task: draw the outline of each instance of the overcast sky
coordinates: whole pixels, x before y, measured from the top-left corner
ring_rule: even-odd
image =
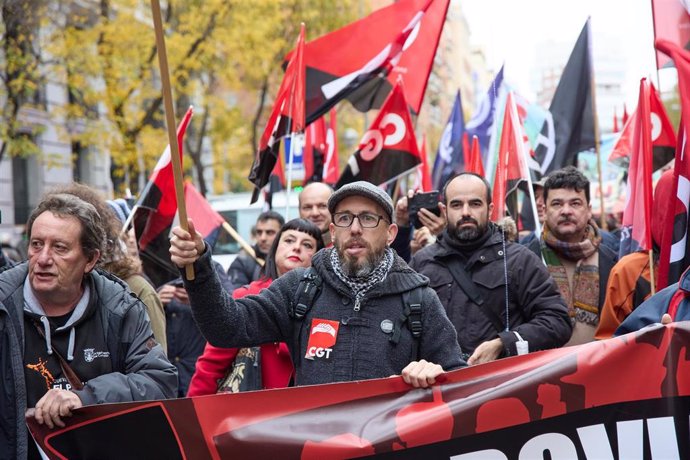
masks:
[[[649,0],[454,0],[459,2],[469,24],[472,43],[485,46],[489,64],[496,70],[504,60],[506,62],[506,78],[524,95],[531,98],[534,92],[531,86],[530,73],[538,56],[537,44],[546,40],[570,43],[572,48],[588,16],[591,16],[593,47],[604,46],[618,48],[627,62],[627,80],[624,88],[627,105],[635,107],[640,77],[652,77],[656,85],[656,75],[651,4]],[[662,85],[667,79],[662,75]]]

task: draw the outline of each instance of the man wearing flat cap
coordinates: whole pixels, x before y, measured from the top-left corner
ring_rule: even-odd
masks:
[[[258,295],[234,300],[222,288],[210,265],[210,252],[190,219],[188,232],[174,227],[170,251],[172,261],[181,268],[193,263],[196,280],[185,282],[195,320],[209,343],[221,347],[245,347],[271,342],[285,342],[289,345],[296,372],[296,385],[305,385],[388,377],[399,373],[407,383],[416,387],[429,387],[442,372],[463,366],[455,331],[434,291],[429,288],[427,279],[413,271],[388,247],[398,232],[393,219],[393,202],[387,194],[370,183],[360,181],[343,186],[329,198],[328,207],[332,217],[330,232],[335,247],[321,250],[312,258],[312,269],[295,269],[280,277]],[[308,296],[302,292],[316,292]]]

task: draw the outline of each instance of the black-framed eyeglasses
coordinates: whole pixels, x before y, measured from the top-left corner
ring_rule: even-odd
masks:
[[[368,212],[363,212],[359,214],[355,214],[348,212],[340,212],[333,215],[333,224],[338,227],[350,227],[354,221],[355,218],[357,218],[361,227],[366,228],[374,228],[378,226],[380,221],[386,217]]]

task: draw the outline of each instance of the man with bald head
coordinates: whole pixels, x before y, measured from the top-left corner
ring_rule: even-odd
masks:
[[[524,246],[504,240],[501,230],[489,220],[492,209],[490,185],[484,178],[473,173],[460,173],[449,180],[444,187],[444,201],[440,207],[447,218],[447,227],[435,242],[416,253],[411,262],[411,267],[430,279],[430,285],[437,293],[457,331],[459,344],[469,364],[478,364],[513,355],[562,346],[571,337],[571,325],[565,303],[549,273],[536,255]]]
[[[331,246],[331,239],[329,229],[331,221],[331,214],[328,209],[328,201],[334,190],[329,185],[319,182],[313,182],[304,187],[299,196],[299,213],[300,217],[313,223],[321,230],[323,239],[326,246]]]

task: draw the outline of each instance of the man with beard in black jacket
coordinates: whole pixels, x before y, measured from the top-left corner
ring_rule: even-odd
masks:
[[[482,177],[472,173],[460,173],[449,180],[444,187],[444,202],[441,208],[447,217],[448,226],[436,242],[418,252],[411,261],[411,267],[430,278],[430,285],[437,293],[457,331],[459,344],[469,364],[478,364],[531,351],[560,347],[570,339],[572,330],[566,306],[553,280],[539,258],[524,246],[506,241],[500,229],[489,220],[492,209],[490,184]]]

